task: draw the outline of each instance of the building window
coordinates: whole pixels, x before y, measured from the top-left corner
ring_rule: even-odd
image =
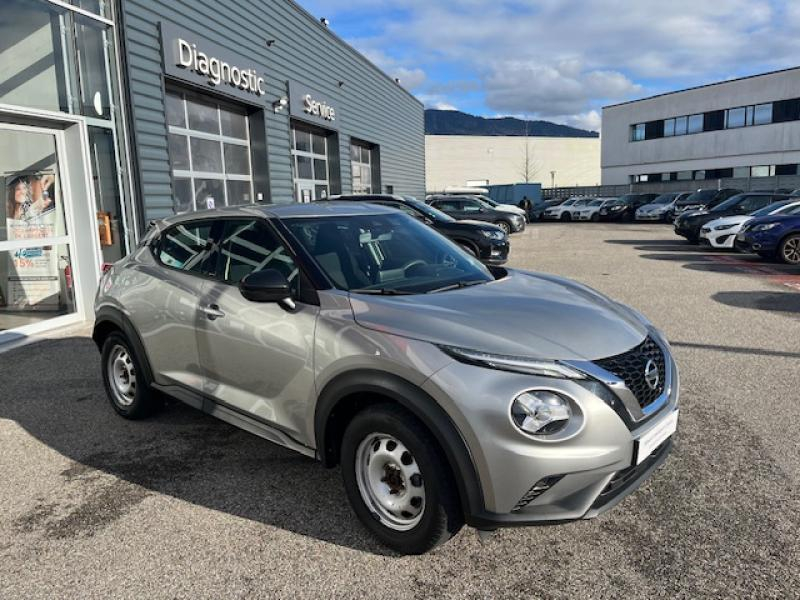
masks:
[[[738,107],[740,108],[729,109],[726,114],[726,128],[735,128],[744,127],[746,123],[746,112],[748,112],[745,107]]]
[[[688,124],[687,131],[689,134],[698,133],[703,131],[703,114],[696,114],[688,117]]]
[[[364,194],[373,193],[374,189],[373,182],[373,168],[376,166],[373,148],[365,144],[356,142],[351,142],[351,149],[352,190],[354,194]]]
[[[166,107],[169,135],[169,153],[172,167],[173,187],[175,201],[174,210],[179,213],[224,206],[253,203],[252,176],[250,157],[249,122],[245,111],[217,103],[207,98],[200,99],[195,96],[169,90],[166,99]]]
[[[751,177],[765,177],[774,176],[775,168],[774,166],[753,166],[751,169]]]
[[[322,131],[293,125],[292,130],[292,157],[294,173],[296,200],[300,202],[307,202],[327,198],[330,194],[329,153],[329,138]]]
[[[675,135],[675,121],[677,121],[674,118],[670,119],[666,119],[664,122],[664,137],[670,137]]]
[[[681,135],[685,135],[687,132],[687,116],[677,117],[675,120],[675,136]]]
[[[754,106],[754,115],[752,123],[754,125],[759,125],[772,123],[772,111],[773,107],[772,103],[768,103]]]
[[[631,126],[631,141],[641,141],[645,139],[645,124],[637,124]]]
[[[750,175],[750,167],[738,167],[733,169],[733,178],[748,178]]]

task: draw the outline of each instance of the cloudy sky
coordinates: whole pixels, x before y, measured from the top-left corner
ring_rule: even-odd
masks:
[[[453,108],[484,116],[513,115],[545,119],[598,130],[602,105],[701,84],[800,64],[800,0],[394,0],[300,0],[303,6],[317,16],[329,18],[332,29],[405,85],[429,107]]]

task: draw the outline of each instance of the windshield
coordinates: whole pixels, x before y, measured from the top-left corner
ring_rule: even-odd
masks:
[[[283,221],[300,244],[315,260],[320,268],[337,288],[355,293],[392,295],[426,293],[492,281],[493,277],[485,266],[429,227],[404,214],[377,214],[373,215],[352,215],[337,217],[291,218]]]
[[[496,202],[487,196],[485,196],[482,194],[478,196],[474,196],[479,200],[481,200],[484,204],[488,204],[490,206],[497,206],[497,202]]]
[[[422,202],[412,197],[405,197],[407,201],[406,203],[436,222],[442,222],[451,223],[457,220],[436,208]]]
[[[793,206],[787,207],[783,212],[782,210],[780,214],[787,215],[800,215],[800,205],[795,205]]]
[[[700,190],[679,201],[680,205],[704,204],[712,200],[717,193],[717,190]]]
[[[677,194],[662,194],[653,200],[650,204],[655,204],[659,205],[663,204],[667,204],[673,201],[676,195]]]
[[[588,206],[595,207],[601,206],[607,201],[598,199],[590,202]]]
[[[773,213],[780,214],[784,212],[784,209],[790,209],[792,203],[788,201],[782,201],[773,203],[761,209],[750,214],[756,217],[769,215]]]
[[[736,206],[743,201],[746,196],[737,194],[725,201],[710,209],[710,212],[720,212],[725,211]]]

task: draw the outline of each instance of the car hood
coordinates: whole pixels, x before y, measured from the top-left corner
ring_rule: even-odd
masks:
[[[522,215],[526,214],[524,210],[516,206],[507,204],[497,204],[494,208],[502,212],[508,212]]]
[[[489,230],[493,231],[501,229],[499,227],[489,222],[473,220],[460,220],[456,221],[438,224],[440,228],[455,231],[460,231]]]
[[[723,225],[729,226],[733,226],[738,224],[742,224],[752,219],[753,217],[746,215],[738,215],[734,216],[730,216],[716,219],[708,222],[706,226],[710,228]]]
[[[752,218],[750,225],[751,227],[757,225],[775,223],[792,226],[800,226],[800,215],[769,215],[767,216]]]
[[[404,296],[373,296],[351,295],[350,300],[356,322],[366,328],[443,345],[449,345],[492,353],[560,360],[593,360],[623,353],[640,344],[647,334],[647,328],[633,311],[580,284],[554,276],[508,270],[508,275],[497,281],[446,292]]]

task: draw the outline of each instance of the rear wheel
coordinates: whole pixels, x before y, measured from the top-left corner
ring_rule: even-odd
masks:
[[[568,212],[563,212],[560,218],[562,222],[563,221],[567,222],[572,220],[572,214]]]
[[[401,408],[393,405],[380,405],[358,413],[346,428],[341,445],[341,460],[344,485],[351,504],[358,518],[371,533],[385,545],[403,554],[421,554],[444,542],[461,529],[463,520],[452,476],[433,437],[417,419]]]
[[[593,213],[590,218],[591,221],[594,222],[598,222],[600,221],[600,217],[598,213]]]
[[[792,265],[800,265],[800,234],[793,234],[784,239],[781,244],[779,250],[778,255],[784,263]]]
[[[103,380],[107,395],[115,411],[122,416],[129,419],[139,419],[150,415],[157,409],[159,404],[156,396],[150,388],[150,382],[145,371],[142,367],[142,358],[138,356],[127,338],[122,333],[116,332],[110,334],[104,342],[101,355]]]

